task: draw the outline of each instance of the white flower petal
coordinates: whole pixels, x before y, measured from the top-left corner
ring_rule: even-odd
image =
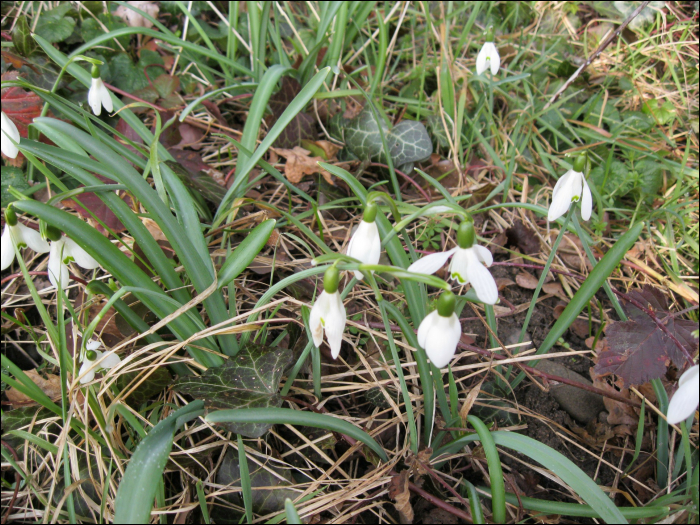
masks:
[[[96,268],[99,266],[98,262],[81,247],[70,238],[66,237],[65,239],[64,252],[64,260],[70,257],[81,267],[87,270],[91,270]]]
[[[347,249],[347,255],[356,259],[365,264],[378,264],[381,252],[381,242],[378,229],[376,222],[369,223],[362,220],[358,226],[349,243]],[[356,271],[355,275],[360,281],[363,277],[362,272]]]
[[[110,113],[113,111],[113,104],[110,91],[104,84],[102,81],[99,90],[100,100],[105,109]]]
[[[49,280],[54,287],[58,288],[58,285],[60,281],[61,289],[65,288],[69,281],[69,273],[67,267],[63,262],[63,256],[64,238],[59,239],[61,240],[51,242],[48,265],[48,274]]]
[[[9,225],[6,224],[1,238],[0,255],[0,269],[3,271],[7,269],[13,263],[15,256],[15,252]]]
[[[110,369],[120,364],[121,358],[114,352],[110,351],[105,353],[103,359],[99,362],[98,366],[103,369]]]
[[[407,271],[411,272],[431,275],[438,271],[457,250],[457,248],[453,248],[453,249],[443,252],[434,253],[423,257],[409,266]]]
[[[670,424],[677,424],[691,416],[699,405],[700,385],[697,364],[686,373],[693,371],[688,378],[683,378],[682,385],[679,380],[679,388],[673,396],[669,404],[667,415],[667,419]]]
[[[567,212],[571,204],[571,200],[574,194],[574,187],[576,183],[576,173],[571,170],[561,177],[555,186],[552,196],[552,201],[548,213],[548,220],[551,222],[557,219]]]
[[[101,113],[102,106],[100,90],[100,86],[102,82],[101,78],[92,78],[91,82],[91,86],[88,92],[88,103],[93,111],[94,115],[99,116]]]
[[[419,345],[425,349],[427,342],[429,333],[431,327],[435,321],[435,317],[439,315],[437,310],[434,310],[426,316],[419,326],[417,334],[417,338]]]
[[[20,141],[20,134],[15,124],[4,112],[1,112],[0,123],[1,132],[0,143],[2,153],[8,157],[13,159],[17,157],[19,151],[16,145],[12,141],[19,143]]]
[[[19,222],[14,228],[15,230],[15,238],[19,240],[21,238],[23,243],[28,247],[38,253],[47,253],[50,249],[49,243],[42,238],[39,232]]]
[[[85,359],[81,365],[79,372],[80,379],[80,383],[83,384],[88,383],[94,380],[96,369],[97,371],[97,366],[95,362],[87,359]],[[101,352],[97,352],[99,359]]]
[[[469,262],[466,269],[468,280],[473,286],[480,301],[489,304],[495,304],[498,299],[498,289],[494,279],[490,272],[482,264],[478,259],[475,250],[469,253]]]
[[[90,340],[85,345],[87,350],[97,351],[102,345],[100,341],[94,340]]]
[[[342,338],[346,323],[346,312],[338,291],[329,295],[329,311],[323,316],[325,335],[331,350],[331,356],[335,359],[339,356],[342,343]]]
[[[451,361],[455,354],[458,342],[461,336],[461,327],[459,321],[454,313],[448,317],[442,317],[439,314],[431,319],[425,349],[427,355],[433,364],[438,368],[443,368]]]
[[[583,220],[589,220],[591,216],[592,212],[592,198],[591,191],[587,182],[582,175],[583,186],[583,190],[581,204],[581,215]]]
[[[488,52],[484,44],[480,50],[477,56],[476,63],[476,71],[477,75],[481,75],[487,69],[488,65]]]
[[[310,328],[315,346],[320,347],[323,341],[323,326],[322,317],[328,309],[328,294],[324,291],[322,291],[311,309],[309,321]]]
[[[500,67],[500,57],[497,48],[493,42],[485,42],[482,47],[477,56],[476,63],[476,72],[479,76],[489,67],[493,75],[497,74]]]
[[[493,264],[493,257],[490,251],[485,247],[478,245],[474,244],[472,247],[476,254],[478,259],[489,267]]]
[[[695,365],[682,374],[678,381],[678,385],[681,386],[687,382],[691,380],[698,382],[700,373],[700,365]]]
[[[472,263],[470,255],[473,253],[470,249],[464,249],[458,248],[453,258],[449,267],[449,272],[452,279],[457,281],[461,286],[469,283],[468,265]],[[474,259],[479,265],[476,255],[474,255]]]

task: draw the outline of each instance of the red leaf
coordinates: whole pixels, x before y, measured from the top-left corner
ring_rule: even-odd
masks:
[[[76,210],[79,215],[90,222],[104,235],[108,235],[108,231],[97,221],[95,221],[95,217],[102,221],[107,227],[116,233],[120,233],[126,229],[122,223],[107,205],[96,193],[90,192],[86,192],[77,197],[80,204],[73,199],[69,199],[62,201],[63,206]],[[108,178],[97,175],[96,176],[106,184],[114,184],[114,182]],[[122,197],[127,203],[131,204],[131,198],[127,195]]]
[[[631,302],[626,302],[624,306],[631,321],[612,323],[606,330],[608,347],[600,353],[595,370],[599,375],[616,374],[628,385],[638,385],[663,376],[666,372],[668,364],[672,362],[680,368],[686,363],[684,353],[672,338],[674,338],[691,354],[697,350],[697,341],[692,335],[692,331],[698,328],[698,324],[692,321],[674,318],[668,310],[665,296],[657,289],[646,287],[642,290],[636,290],[628,294],[629,298],[652,312],[656,320]]]
[[[2,106],[2,111],[14,122],[17,127],[21,137],[28,138],[28,130],[27,126],[32,123],[34,118],[39,116],[43,106],[43,102],[40,97],[32,92],[28,92],[18,87],[9,87],[1,90],[0,95]],[[16,79],[16,72],[2,74],[3,81]]]

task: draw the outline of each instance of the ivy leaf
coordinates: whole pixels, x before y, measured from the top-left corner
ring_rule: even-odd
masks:
[[[157,396],[172,384],[172,376],[165,367],[159,367],[152,373],[126,398],[127,402],[133,407],[137,408],[145,402],[150,399]],[[128,373],[119,375],[117,379],[117,386],[120,391],[124,391],[134,380],[139,378],[140,372],[130,372]]]
[[[315,119],[310,115],[304,112],[299,112],[289,123],[275,141],[274,148],[291,149],[299,145],[304,140],[312,140],[316,138],[316,134]],[[301,90],[301,86],[298,81],[290,77],[283,77],[281,89],[269,98],[269,105],[273,113],[270,128],[277,120],[287,107]]]
[[[88,42],[97,37],[105,33],[104,27],[110,32],[126,27],[128,25],[119,18],[109,14],[100,13],[98,16],[99,21],[92,18],[86,18],[82,21],[81,28],[81,35],[84,41]],[[101,44],[101,52],[106,52],[110,49],[114,52],[119,50],[113,39]],[[131,35],[124,35],[115,39],[125,47],[128,47]]]
[[[37,34],[51,43],[56,43],[61,42],[66,39],[72,34],[76,24],[75,19],[65,15],[74,8],[71,3],[66,2],[53,9],[43,12],[40,17],[35,30]]]
[[[599,375],[617,374],[627,385],[638,385],[663,376],[670,361],[680,368],[686,362],[683,353],[674,342],[649,315],[630,303],[625,303],[624,308],[630,321],[612,323],[606,330],[608,347],[600,353],[595,369]],[[652,311],[666,328],[682,345],[691,355],[697,348],[697,340],[691,333],[698,328],[698,323],[688,320],[674,318],[668,310],[666,298],[658,289],[646,286],[641,290],[632,291],[628,295],[648,309]]]
[[[278,512],[284,508],[284,502],[286,498],[294,499],[298,496],[298,492],[288,488],[293,482],[289,469],[276,468],[273,461],[266,462],[264,468],[249,460],[248,465],[252,467],[249,475],[252,492],[252,505],[254,514],[266,515]],[[216,483],[220,486],[241,488],[241,478],[238,454],[236,450],[229,448],[217,472]],[[223,498],[238,506],[243,508],[243,503],[240,491],[221,494]],[[228,513],[233,509],[218,508],[214,512],[220,512],[222,516],[217,516],[216,523],[239,523],[232,520]]]
[[[380,134],[380,128],[385,135],[390,154],[394,165],[398,167],[428,158],[433,153],[432,143],[425,127],[421,122],[408,120],[402,121],[390,130],[382,119],[378,124],[370,108],[366,105],[361,112],[343,127],[338,121],[335,125],[339,127],[349,152],[360,160],[373,160],[386,163],[386,159]]]
[[[249,342],[236,356],[231,358],[223,366],[210,368],[201,376],[191,376],[180,378],[175,384],[175,390],[204,401],[207,410],[218,409],[261,408],[281,406],[282,399],[279,395],[279,386],[282,373],[292,360],[292,352],[286,349],[265,347]],[[236,423],[224,423],[227,430],[252,438],[258,438],[265,434],[272,425],[251,423],[242,424]]]
[[[15,27],[12,32],[12,41],[15,51],[21,56],[27,58],[33,54],[37,47],[36,41],[32,38],[30,29],[25,16],[23,15],[18,18]]]
[[[34,429],[44,426],[38,422],[42,420],[55,417],[55,414],[48,409],[35,406],[27,406],[11,410],[3,410],[1,415],[2,431],[2,439],[9,444],[19,452],[25,443],[25,440],[9,433],[10,431],[22,429],[35,422]]]
[[[25,178],[23,170],[19,168],[10,166],[2,166],[1,171],[1,205],[4,209],[10,203],[16,200],[8,190],[10,186],[19,191],[22,192],[29,188],[29,185]]]

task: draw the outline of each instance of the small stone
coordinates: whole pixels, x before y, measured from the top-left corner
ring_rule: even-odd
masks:
[[[606,409],[602,396],[576,387],[564,384],[558,384],[550,387],[550,393],[559,404],[561,408],[577,421],[584,424],[597,418],[599,413]],[[538,362],[536,368],[546,373],[557,376],[582,384],[592,386],[592,382],[583,376],[552,360],[543,359]]]

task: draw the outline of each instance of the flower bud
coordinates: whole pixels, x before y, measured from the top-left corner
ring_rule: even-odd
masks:
[[[334,266],[330,266],[326,271],[324,275],[324,289],[327,293],[332,294],[337,292],[339,283],[339,270]]]
[[[573,166],[573,170],[579,173],[583,173],[584,169],[585,169],[586,157],[585,153],[581,153],[576,159],[574,162]]]
[[[94,361],[97,357],[97,355],[95,351],[93,350],[88,350],[85,355],[86,355],[86,358],[90,361]]]
[[[8,206],[5,211],[5,217],[6,223],[10,226],[16,226],[18,221],[15,213],[12,207],[13,206]]]
[[[454,294],[450,291],[444,291],[440,296],[438,300],[437,305],[438,314],[442,317],[450,317],[454,312],[456,302],[456,298]]]
[[[363,215],[363,220],[368,223],[374,222],[376,217],[377,211],[377,206],[373,203],[366,205]]]
[[[60,240],[62,236],[60,230],[53,226],[49,225],[46,228],[46,237],[51,241],[55,241],[53,242]]]
[[[93,64],[91,70],[91,77],[95,79],[98,78],[100,78],[100,74],[99,67],[95,64]]]
[[[471,248],[474,244],[475,239],[475,235],[474,228],[472,220],[464,220],[459,226],[457,233],[457,243],[460,248],[465,249]]]

